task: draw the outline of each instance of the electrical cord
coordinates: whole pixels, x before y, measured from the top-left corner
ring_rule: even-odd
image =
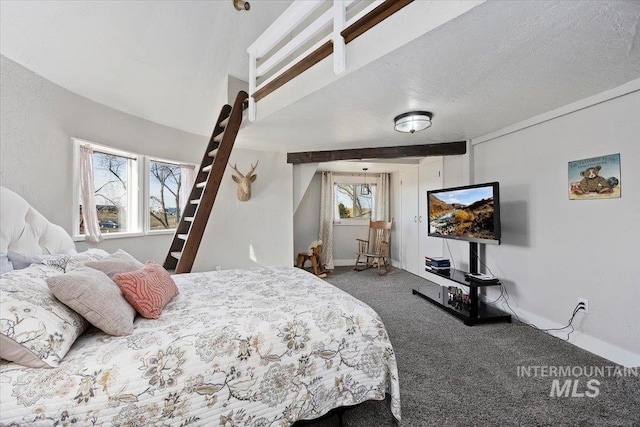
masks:
[[[495,276],[491,270],[482,260],[479,253],[474,249],[472,248],[473,251],[476,257],[480,263],[491,275],[495,277]]]
[[[540,328],[535,325],[531,323],[525,322],[520,319],[508,302],[508,292],[503,284],[501,287],[504,292],[496,301],[498,301],[505,293],[504,303],[506,304],[510,311],[522,325],[544,332],[557,331],[562,331],[568,328],[572,329],[567,333],[567,337],[565,341],[569,341],[570,336],[575,330],[572,323],[575,317],[579,311],[585,309],[582,303],[577,304],[573,311],[571,316],[566,326],[559,328]]]
[[[578,303],[574,309],[567,325],[561,328],[540,328],[533,324],[522,321],[516,313],[514,309],[509,305],[509,299],[510,297],[506,288],[502,283],[500,289],[501,293],[494,301],[485,303],[490,304],[494,304],[501,300],[499,299],[504,299],[504,303],[519,322],[534,329],[545,332],[554,331],[562,331],[568,328],[572,328],[567,334],[566,342],[568,341],[571,335],[575,330],[572,323],[575,317],[580,310],[584,310],[585,308],[583,303]],[[492,275],[495,276],[491,270],[482,260],[476,250],[473,251],[481,265]]]
[[[510,306],[508,300],[509,302],[510,297],[506,288],[504,285],[501,285],[503,291],[505,295],[504,302],[512,313],[520,323],[536,328],[535,325],[522,321],[516,313],[514,309]]]
[[[561,328],[537,329],[544,331],[544,332],[555,331],[561,331],[570,327],[571,329],[572,330],[567,333],[567,337],[566,341],[568,341],[572,332],[576,331],[572,324],[573,321],[577,313],[582,309],[584,309],[584,307],[579,303],[574,310],[572,315],[568,323],[565,327]]]
[[[495,300],[491,301],[485,301],[485,304],[494,304],[504,297],[504,285],[500,284],[500,294]]]
[[[495,277],[495,275],[488,266],[482,260],[480,256],[477,251],[472,249],[476,257],[480,263],[491,275]],[[505,295],[506,289],[502,283],[500,285],[500,294],[494,301],[488,302],[484,302],[488,304],[493,304],[497,303],[500,299],[505,297]],[[519,321],[521,321],[510,306],[509,307],[513,314],[517,319]],[[505,298],[505,303],[507,299],[508,298]],[[448,242],[447,245],[448,247]],[[508,301],[507,304],[508,306]]]
[[[562,331],[570,327],[572,331],[568,331],[566,341],[569,341],[570,336],[575,330],[572,323],[575,317],[579,311],[584,309],[583,303],[578,303],[574,309],[570,318],[566,326],[559,328],[540,328],[535,325],[534,324],[522,321],[517,315],[513,309],[508,303],[508,298],[505,298],[505,302],[507,306],[512,313],[520,323],[524,325],[543,332],[558,331]],[[507,292],[505,287],[505,292]]]
[[[573,320],[578,311],[581,309],[580,305],[578,304],[574,310],[570,319],[567,325],[561,328],[552,328],[544,329],[538,328],[539,330],[546,331],[556,331],[563,330],[571,326]]]
[[[451,263],[454,270],[456,269],[454,257],[453,258],[452,253],[450,249],[448,239],[444,239],[445,241],[450,258]]]

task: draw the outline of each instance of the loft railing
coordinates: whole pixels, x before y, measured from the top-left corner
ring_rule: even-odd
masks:
[[[333,53],[333,70],[336,75],[343,73],[346,68],[346,44],[414,0],[295,0],[292,4],[248,49],[250,61],[249,84],[249,120],[256,120],[256,102]]]

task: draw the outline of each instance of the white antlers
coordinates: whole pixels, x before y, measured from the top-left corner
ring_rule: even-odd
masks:
[[[251,164],[251,170],[244,176],[237,168],[237,164],[232,167],[236,174],[232,175],[232,179],[238,184],[237,193],[237,198],[241,201],[248,201],[251,196],[251,183],[255,181],[258,175],[253,174],[258,164],[258,160],[255,165]]]

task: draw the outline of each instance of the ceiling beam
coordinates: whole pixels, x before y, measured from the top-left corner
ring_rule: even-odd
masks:
[[[386,147],[333,150],[287,153],[287,163],[297,164],[304,163],[316,163],[342,160],[365,159],[386,159],[406,157],[423,157],[434,156],[461,155],[466,153],[466,141],[457,141],[459,142],[439,143],[417,145]]]

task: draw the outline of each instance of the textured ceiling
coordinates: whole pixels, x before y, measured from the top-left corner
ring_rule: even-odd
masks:
[[[419,144],[474,138],[631,81],[640,78],[640,1],[487,1],[417,39],[283,109],[244,126],[239,135],[238,145],[257,149],[293,151]],[[222,104],[227,101],[225,89],[227,73],[247,81],[248,71],[247,46],[291,3],[287,1],[253,0],[250,12],[235,12],[230,1],[86,2],[22,2],[2,1],[0,48],[4,55],[69,90],[122,111],[166,125],[196,133],[208,134]],[[393,132],[392,117],[412,109],[433,111],[435,124],[428,130],[411,135]]]
[[[404,145],[464,140],[478,137],[507,126],[640,78],[640,1],[541,2],[537,1],[489,1],[431,31],[418,39],[355,71],[296,103],[260,120],[243,130],[243,142],[257,148],[278,144],[288,151]],[[414,109],[434,112],[433,127],[411,135],[393,131],[393,117]]]

